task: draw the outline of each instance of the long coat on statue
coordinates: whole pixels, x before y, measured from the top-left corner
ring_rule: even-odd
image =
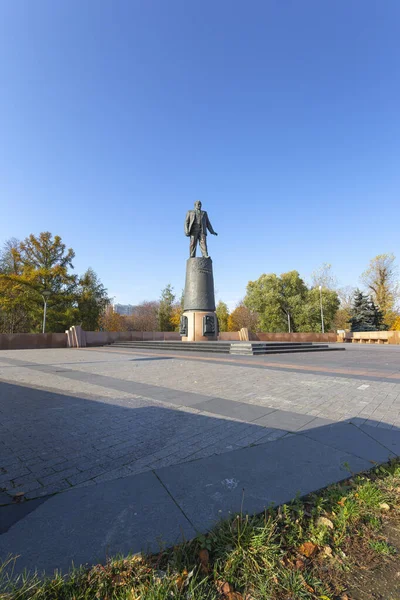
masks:
[[[195,223],[196,217],[196,210],[188,210],[185,220],[185,235],[190,236],[193,227]],[[208,216],[206,211],[201,211],[201,233],[207,236],[207,228],[211,234],[215,234]]]

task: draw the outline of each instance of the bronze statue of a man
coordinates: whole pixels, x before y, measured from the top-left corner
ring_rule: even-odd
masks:
[[[194,205],[194,210],[188,210],[185,220],[185,235],[190,238],[190,257],[192,258],[196,256],[196,251],[197,243],[199,243],[203,258],[209,258],[207,247],[207,229],[213,235],[218,235],[213,229],[206,211],[201,211],[202,204],[200,201],[196,201]]]

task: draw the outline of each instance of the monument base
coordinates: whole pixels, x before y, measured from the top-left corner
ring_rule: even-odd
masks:
[[[204,341],[204,342],[211,341],[216,341],[218,338],[218,325],[216,313],[213,311],[188,310],[183,313],[182,317],[187,319],[185,322],[185,327],[186,335],[182,335],[182,341],[197,341],[195,342]]]

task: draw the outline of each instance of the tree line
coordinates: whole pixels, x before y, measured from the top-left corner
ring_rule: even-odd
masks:
[[[79,322],[85,330],[97,329],[100,318],[110,301],[106,290],[93,269],[89,268],[80,276],[72,272],[75,253],[71,248],[67,249],[59,236],[54,236],[49,232],[42,232],[37,236],[31,235],[23,241],[12,238],[5,243],[0,254],[0,333],[40,332],[42,328],[44,297],[48,298],[47,321],[47,331],[60,332]]]
[[[61,332],[73,325],[79,324],[86,330],[178,331],[183,308],[183,292],[178,298],[170,284],[163,289],[158,300],[144,301],[135,307],[131,316],[120,315],[114,311],[106,289],[93,269],[89,267],[81,276],[73,272],[74,250],[66,248],[60,237],[43,231],[37,236],[31,235],[22,242],[13,238],[7,241],[0,252],[0,333],[41,332],[42,326],[44,297],[48,298],[46,331]],[[239,331],[243,326],[254,332],[318,332],[322,330],[321,308],[322,304],[325,331],[344,329],[359,331],[394,329],[400,330],[399,287],[397,279],[397,269],[394,254],[383,254],[374,257],[360,278],[363,290],[351,286],[340,287],[330,264],[324,264],[313,273],[308,285],[296,270],[280,274],[262,274],[257,280],[248,282],[245,296],[231,312],[221,299],[216,310],[221,331]]]

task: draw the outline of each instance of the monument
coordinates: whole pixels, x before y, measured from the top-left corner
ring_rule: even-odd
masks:
[[[202,205],[201,201],[195,201],[194,209],[187,212],[184,225],[185,235],[190,238],[190,257],[187,261],[184,297],[184,311],[181,318],[180,331],[183,341],[201,341],[218,340],[218,323],[216,314],[212,260],[208,254],[207,241],[207,230],[213,235],[218,235],[214,230],[208,217],[207,212],[202,210]],[[200,247],[202,257],[196,257],[197,243]]]

